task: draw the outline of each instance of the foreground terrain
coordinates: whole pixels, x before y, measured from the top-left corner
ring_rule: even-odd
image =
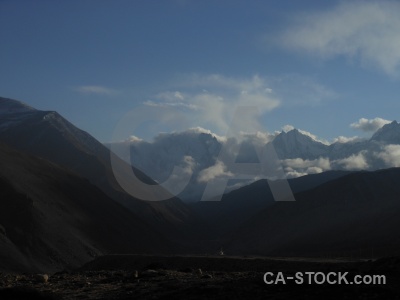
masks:
[[[0,299],[290,299],[400,299],[400,258],[387,258],[374,261],[351,262],[342,260],[278,259],[235,257],[144,256],[136,255],[111,255],[99,258],[77,270],[50,274],[47,283],[43,276],[23,274],[0,274]],[[336,285],[309,283],[297,284],[289,280],[284,283],[267,285],[263,280],[264,272],[283,272],[285,276],[292,276],[297,272],[307,272],[349,272],[348,278],[351,279],[354,275],[377,274],[386,276],[386,285]]]

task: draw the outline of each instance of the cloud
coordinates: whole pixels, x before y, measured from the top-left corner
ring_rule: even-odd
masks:
[[[289,178],[302,176],[310,174],[314,174],[323,172],[334,169],[349,170],[362,170],[369,169],[369,165],[366,158],[367,152],[364,150],[357,153],[344,158],[335,160],[331,160],[328,158],[321,157],[317,159],[313,160],[309,160],[300,158],[290,159],[285,159],[281,161],[286,174]],[[398,157],[400,159],[400,146],[399,148]]]
[[[211,130],[205,129],[201,127],[193,127],[188,129],[185,131],[189,133],[200,134],[207,134],[212,136],[217,139],[217,141],[221,142],[221,143],[226,141],[226,137],[222,136],[220,136],[212,132]]]
[[[171,92],[169,91],[165,91],[167,92],[162,92],[157,94],[156,97],[157,98],[161,100],[165,100],[170,102],[175,101],[183,101],[185,98],[183,94],[182,93],[178,91]]]
[[[127,142],[132,143],[139,143],[144,142],[144,140],[140,138],[133,135],[131,136],[127,139]]]
[[[372,65],[391,75],[396,73],[400,64],[400,3],[395,1],[342,1],[336,6],[329,10],[306,13],[297,18],[292,26],[283,33],[279,41],[284,47],[319,55],[322,59],[329,59],[338,56],[344,56],[357,59],[364,65]]]
[[[175,173],[174,174],[169,176],[167,181],[165,182],[161,182],[162,186],[174,194],[178,194],[181,190],[180,190],[182,182],[186,182],[187,178],[190,178],[192,175],[196,165],[194,158],[188,155],[187,155],[183,157],[178,165],[179,169],[175,169]]]
[[[145,104],[143,105],[154,107],[161,107],[159,108],[166,107],[179,107],[186,108],[191,110],[195,110],[199,108],[195,105],[186,103],[178,102],[168,103],[170,102],[160,102],[162,103],[151,101],[152,100],[148,100],[142,103]]]
[[[102,95],[113,96],[118,94],[119,92],[116,90],[101,86],[81,86],[76,88],[75,89],[75,90],[83,94],[91,94]]]
[[[331,89],[321,84],[314,78],[298,74],[286,74],[286,75],[273,78],[270,78],[270,84],[273,88],[274,92],[284,100],[284,105],[295,106],[310,106],[314,107],[337,97],[337,93]]]
[[[376,117],[378,118],[370,119],[362,118],[357,122],[350,124],[351,129],[352,128],[361,130],[365,132],[374,132],[385,125],[391,123],[391,121],[380,118]]]
[[[199,183],[206,183],[213,180],[217,178],[226,177],[232,177],[234,174],[226,170],[227,169],[224,163],[220,161],[216,161],[216,163],[212,166],[205,169],[200,172],[197,179]]]
[[[363,140],[360,137],[356,136],[350,137],[340,136],[336,138],[334,138],[332,143],[339,143],[343,144],[346,143],[350,143],[357,142]]]
[[[291,125],[285,125],[282,127],[282,131],[287,132],[288,132],[292,130],[296,128],[295,127]]]
[[[185,96],[179,91],[175,91],[173,92],[169,91],[165,91],[155,95],[154,98],[157,101],[148,100],[142,103],[145,105],[155,107],[181,107],[194,110],[197,109],[197,106],[193,104],[185,102]]]
[[[265,79],[257,75],[250,78],[233,78],[217,74],[205,75],[192,74],[181,79],[177,82],[173,92],[169,91],[160,92],[151,99],[142,103],[145,105],[162,108],[167,106],[172,107],[178,107],[187,110],[188,118],[193,122],[193,126],[198,126],[207,127],[221,134],[225,134],[228,130],[232,120],[235,110],[239,106],[251,106],[256,108],[256,112],[246,117],[248,118],[242,121],[243,130],[249,131],[256,131],[260,125],[257,121],[258,117],[277,108],[282,102],[274,93],[267,83]]]
[[[187,74],[174,77],[168,85],[168,89],[160,91],[149,97],[141,104],[156,109],[162,113],[164,108],[178,109],[185,114],[185,119],[189,124],[177,128],[182,129],[192,126],[199,126],[208,128],[221,135],[226,135],[230,129],[229,135],[233,134],[237,135],[239,130],[249,132],[264,131],[259,119],[282,105],[313,105],[318,104],[327,99],[334,97],[335,93],[326,88],[310,78],[298,75],[289,75],[277,78],[263,77],[256,74],[250,77],[232,77],[219,74]],[[236,108],[245,106],[255,108],[252,112],[241,113],[240,118],[234,119],[238,128],[231,127]]]
[[[376,155],[376,156],[384,161],[387,167],[400,167],[400,145],[388,145],[384,146],[383,151],[377,154]]]
[[[315,135],[307,131],[302,130],[298,129],[299,132],[309,137],[315,141],[319,142],[326,145],[330,145],[331,144],[327,141],[319,138]]]
[[[287,178],[295,178],[307,175],[309,174],[305,172],[300,172],[293,170],[291,171],[287,171],[286,174]]]
[[[240,142],[247,141],[245,142],[250,142],[254,145],[260,146],[264,145],[273,140],[274,136],[274,135],[268,133],[268,132],[257,131],[254,133],[240,132],[240,136],[237,137],[238,141]]]
[[[321,157],[317,159],[309,160],[300,158],[290,159],[285,159],[281,161],[283,166],[284,170],[288,177],[297,177],[309,174],[320,173],[331,169],[331,164],[328,158]]]
[[[365,170],[369,168],[369,166],[365,157],[366,151],[360,151],[358,154],[354,154],[346,158],[335,161],[335,163],[339,165],[342,169],[349,170]]]
[[[165,187],[173,192],[185,178],[190,177],[190,182],[186,190],[179,196],[186,201],[192,201],[201,197],[205,187],[208,183],[212,183],[216,187],[224,184],[223,180],[230,179],[227,190],[231,190],[235,187],[263,178],[274,179],[279,178],[263,174],[249,174],[242,171],[231,164],[232,160],[237,163],[259,161],[254,159],[257,155],[257,146],[263,146],[273,139],[274,135],[264,132],[249,133],[240,131],[240,137],[231,137],[221,136],[201,127],[195,127],[182,131],[176,131],[169,133],[159,133],[150,143],[133,136],[128,140],[124,141],[121,146],[126,146],[127,142],[131,147],[131,160],[134,165],[159,182]],[[325,157],[314,159],[306,159],[302,158],[284,159],[280,161],[287,178],[291,178],[333,170],[375,170],[390,167],[400,167],[400,145],[384,145],[377,143],[362,142],[358,144],[333,147],[332,151],[325,152]],[[340,137],[336,139],[343,143],[347,143],[360,140],[356,137]],[[175,166],[181,167],[176,176],[170,178],[171,172]],[[227,156],[219,157],[220,151],[223,146],[227,149]],[[288,125],[283,128],[290,130],[292,126]],[[164,183],[169,177],[168,186]],[[283,174],[279,174],[280,178],[284,178]],[[217,188],[214,192],[221,192]]]

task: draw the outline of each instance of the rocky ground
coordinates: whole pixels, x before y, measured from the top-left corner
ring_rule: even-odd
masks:
[[[60,272],[46,276],[35,274],[0,274],[0,299],[140,299],[323,299],[400,299],[400,258],[390,258],[366,262],[318,261],[291,259],[232,258],[222,257],[173,257],[124,255],[103,257],[88,264],[79,270]],[[268,285],[262,280],[265,272],[283,272],[286,277],[304,271],[337,272],[349,272],[349,278],[354,275],[377,274],[384,274],[388,277],[385,285],[362,285],[296,284],[288,279],[285,284]]]

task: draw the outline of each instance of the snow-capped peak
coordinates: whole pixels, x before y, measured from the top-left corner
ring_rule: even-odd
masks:
[[[375,133],[371,138],[371,140],[375,141],[384,142],[391,144],[399,144],[400,142],[400,124],[396,121],[394,121],[388,124],[387,124],[382,127],[377,131]]]
[[[283,131],[274,138],[273,142],[274,146],[279,157],[294,158],[299,157],[314,158],[319,156],[325,154],[327,149],[328,145],[318,140],[315,136],[303,131],[297,129],[293,129],[287,132]]]

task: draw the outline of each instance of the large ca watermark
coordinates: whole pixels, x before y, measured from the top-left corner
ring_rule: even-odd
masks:
[[[201,201],[220,201],[229,181],[233,179],[246,180],[268,178],[277,180],[266,180],[266,188],[270,188],[275,201],[295,201],[292,191],[285,176],[282,166],[272,143],[264,145],[253,143],[259,162],[249,163],[240,163],[235,161],[240,150],[240,143],[223,143],[217,160],[223,162],[225,166],[234,176],[219,178],[207,182]],[[149,201],[163,201],[179,195],[190,182],[192,174],[186,174],[181,166],[175,166],[169,178],[165,181],[159,184],[144,182],[144,174],[134,171],[131,165],[131,154],[130,143],[111,143],[111,163],[114,176],[121,187],[132,196],[139,199]],[[185,114],[176,109],[169,107],[162,111],[151,107],[142,107],[127,113],[116,125],[113,136],[113,141],[120,141],[125,139],[133,133],[142,124],[152,122],[164,124],[175,123],[183,124],[188,122]],[[232,138],[237,137],[246,121],[253,122],[258,108],[254,106],[238,106],[235,111],[226,138]],[[177,176],[180,180],[176,181]]]

